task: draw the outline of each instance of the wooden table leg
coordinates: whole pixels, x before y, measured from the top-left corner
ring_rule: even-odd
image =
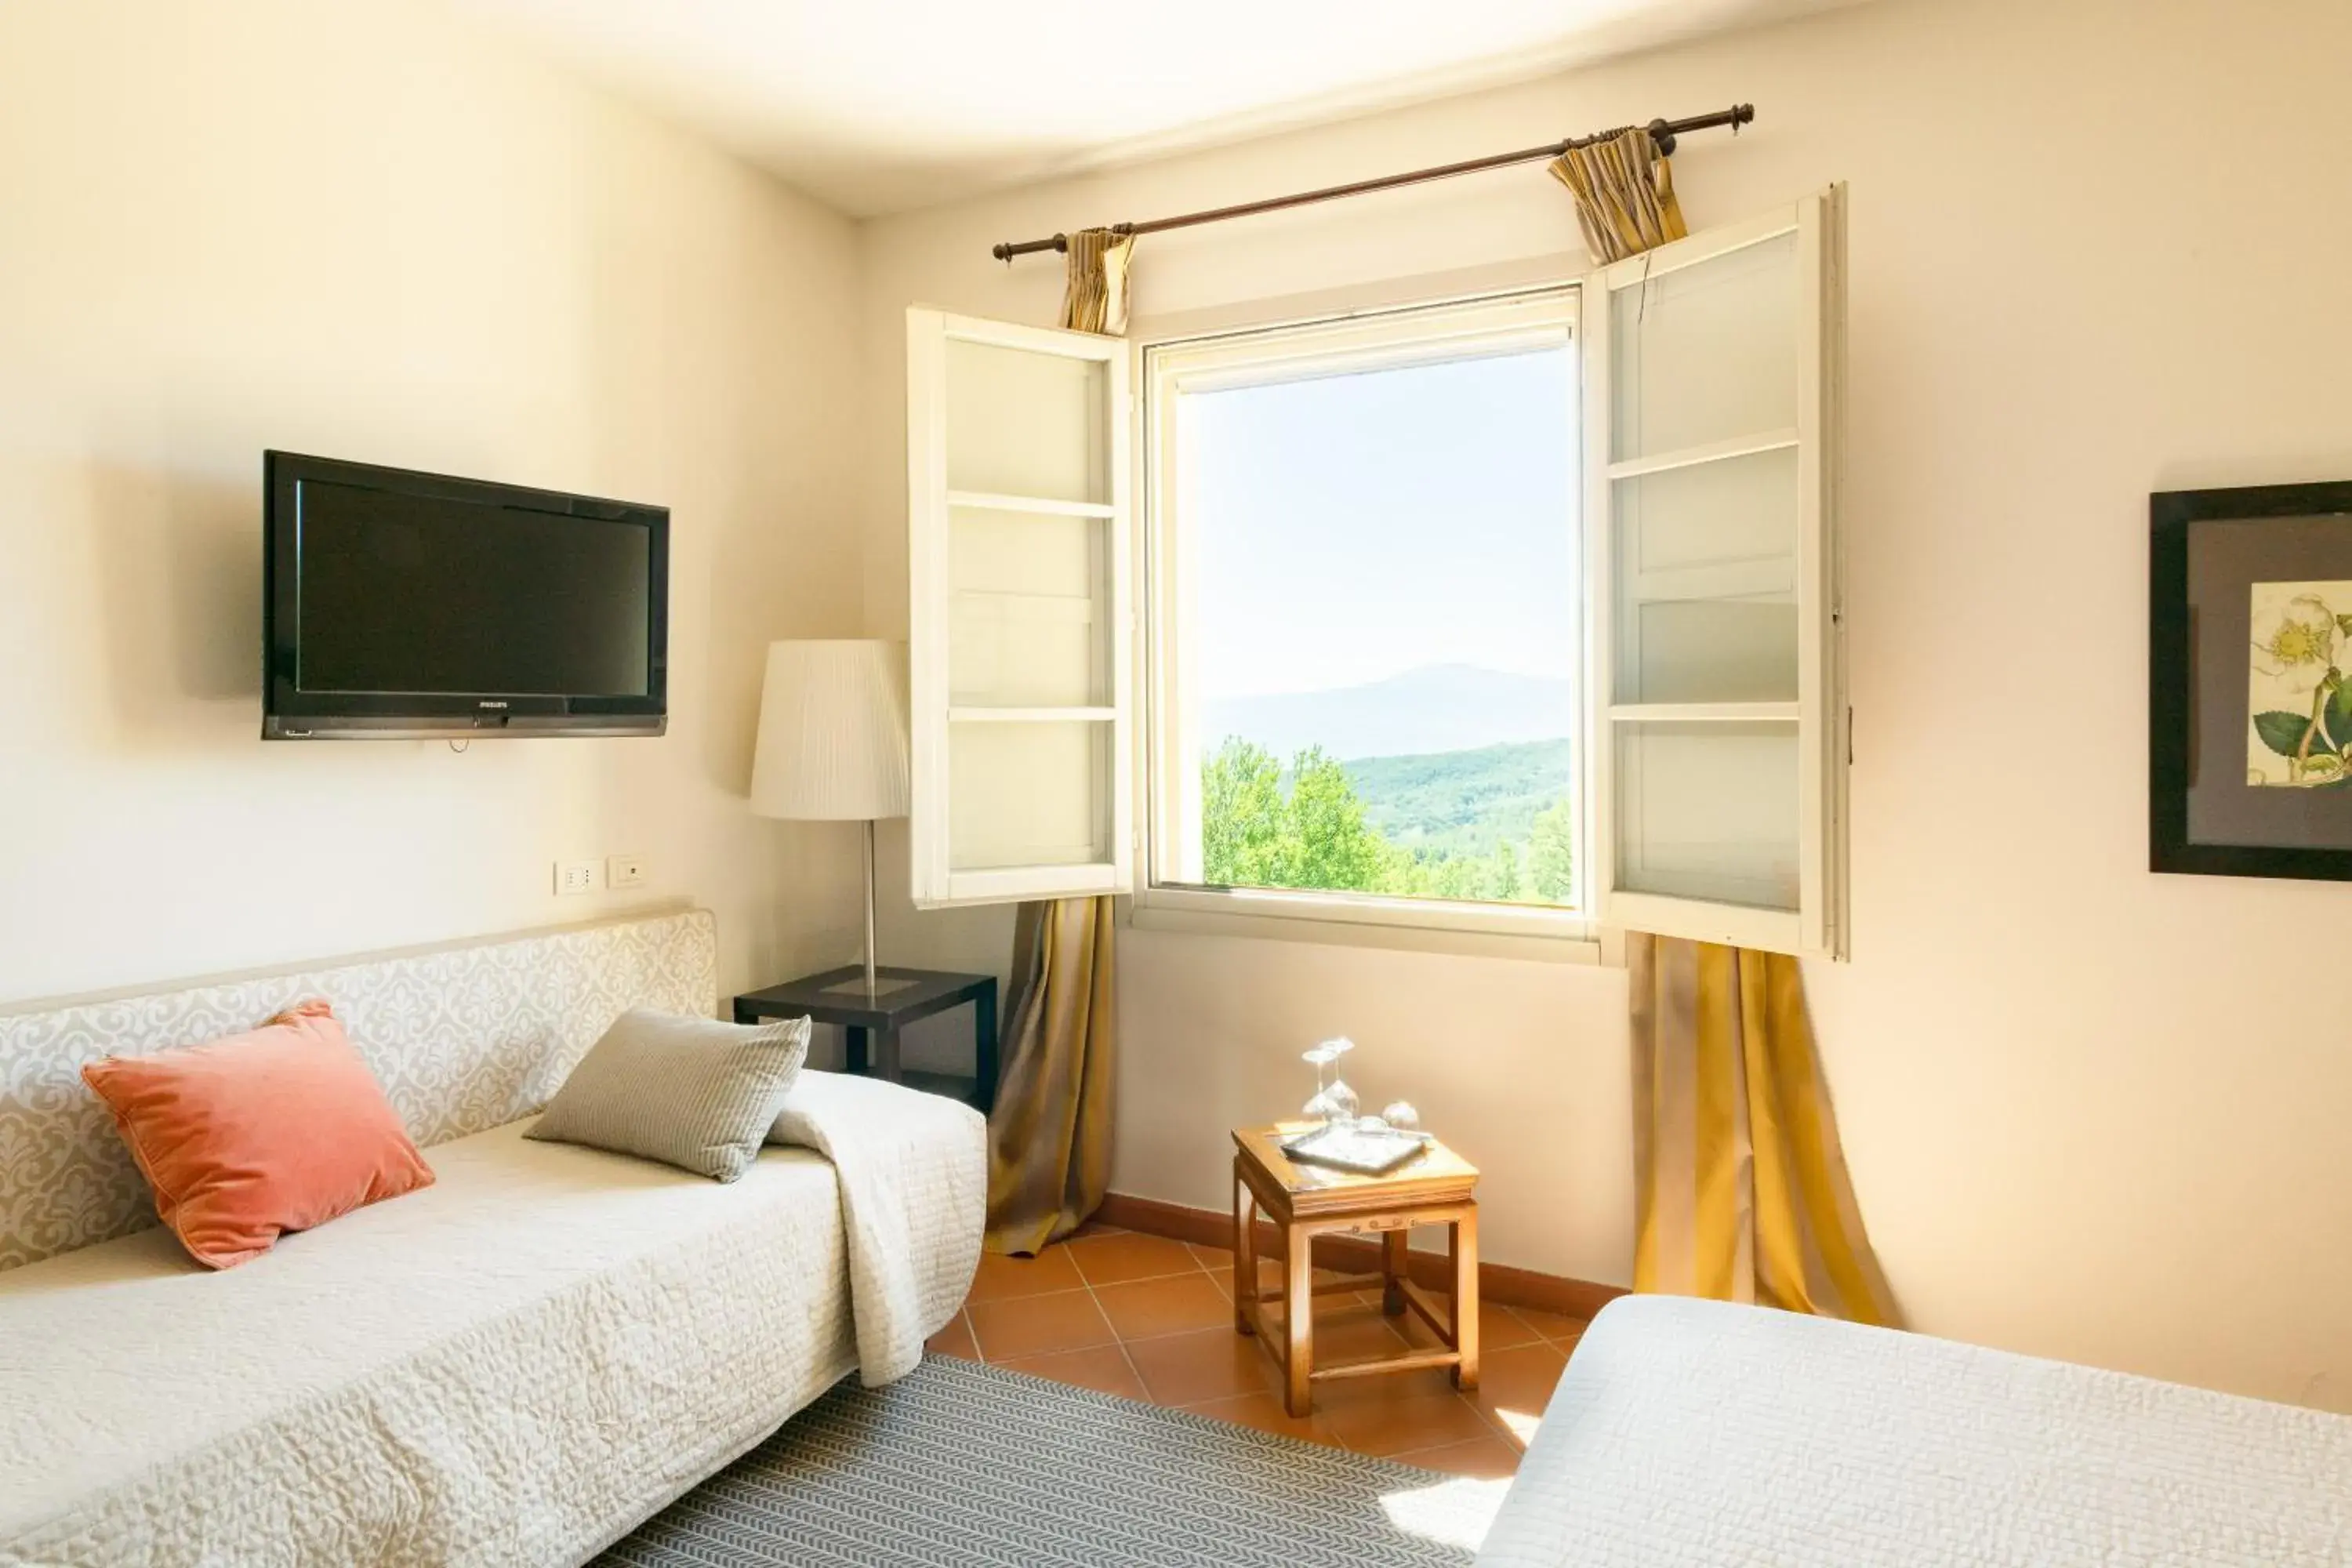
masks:
[[[870,1031],[866,1028],[854,1026],[845,1026],[843,1030],[845,1045],[845,1070],[851,1074],[864,1075],[869,1070],[868,1043]]]
[[[1233,1279],[1236,1331],[1244,1335],[1255,1334],[1258,1277],[1255,1231],[1255,1198],[1241,1174],[1241,1161],[1236,1158],[1234,1180],[1234,1270]]]
[[[1402,1316],[1407,1310],[1403,1283],[1409,1276],[1409,1253],[1410,1229],[1401,1227],[1384,1232],[1382,1237],[1383,1313],[1390,1317]]]
[[[1294,1225],[1286,1230],[1286,1354],[1285,1360],[1286,1412],[1295,1418],[1309,1415],[1314,1306],[1312,1289],[1311,1242],[1308,1235]]]
[[[1459,1362],[1454,1369],[1454,1386],[1465,1392],[1477,1389],[1479,1377],[1479,1339],[1476,1214],[1474,1207],[1450,1226],[1452,1320]]]

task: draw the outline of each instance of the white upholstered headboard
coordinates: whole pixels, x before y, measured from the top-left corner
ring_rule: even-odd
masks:
[[[716,1015],[715,921],[707,910],[688,910],[394,955],[334,961],[278,973],[0,1014],[0,1270],[111,1238],[156,1223],[147,1189],[105,1110],[79,1076],[81,1064],[107,1055],[145,1053],[246,1031],[296,999],[327,997],[415,1140],[428,1145],[483,1131],[533,1112],[618,1014],[635,1005],[708,1016]]]

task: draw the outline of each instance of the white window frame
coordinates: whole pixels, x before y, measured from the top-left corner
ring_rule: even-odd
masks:
[[[1566,909],[1377,896],[1316,889],[1220,889],[1167,880],[1176,847],[1197,842],[1198,748],[1179,732],[1190,711],[1181,699],[1182,645],[1192,619],[1183,533],[1176,524],[1176,430],[1181,393],[1448,361],[1465,355],[1561,344],[1578,353],[1580,283],[1566,282],[1316,316],[1232,324],[1213,331],[1139,338],[1133,352],[1143,481],[1133,557],[1143,568],[1135,662],[1147,674],[1148,698],[1139,732],[1135,775],[1148,783],[1139,840],[1136,921],[1146,927],[1589,962],[1601,957],[1585,879],[1593,822],[1583,714],[1570,716],[1577,745],[1578,907]],[[1563,446],[1573,496],[1582,495],[1580,409],[1573,409]],[[1563,600],[1580,659],[1589,659],[1585,583]],[[1569,517],[1575,559],[1586,560],[1580,503]],[[1585,700],[1580,669],[1576,701]]]

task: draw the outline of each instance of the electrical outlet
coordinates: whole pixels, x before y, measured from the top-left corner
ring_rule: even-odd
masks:
[[[606,864],[606,886],[615,889],[641,886],[648,880],[648,863],[644,857],[633,855],[617,855],[608,858]]]
[[[558,895],[583,895],[594,892],[598,885],[598,865],[595,861],[556,862],[554,882]]]

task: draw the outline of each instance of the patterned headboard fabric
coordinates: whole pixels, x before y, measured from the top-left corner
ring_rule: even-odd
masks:
[[[715,923],[708,910],[688,910],[400,955],[331,963],[295,972],[0,1016],[0,1270],[110,1239],[156,1223],[149,1193],[104,1108],[79,1076],[81,1064],[108,1055],[145,1053],[245,1031],[297,999],[327,997],[414,1137],[427,1145],[476,1133],[534,1112],[618,1014],[636,1005],[711,1017],[717,1010]]]

